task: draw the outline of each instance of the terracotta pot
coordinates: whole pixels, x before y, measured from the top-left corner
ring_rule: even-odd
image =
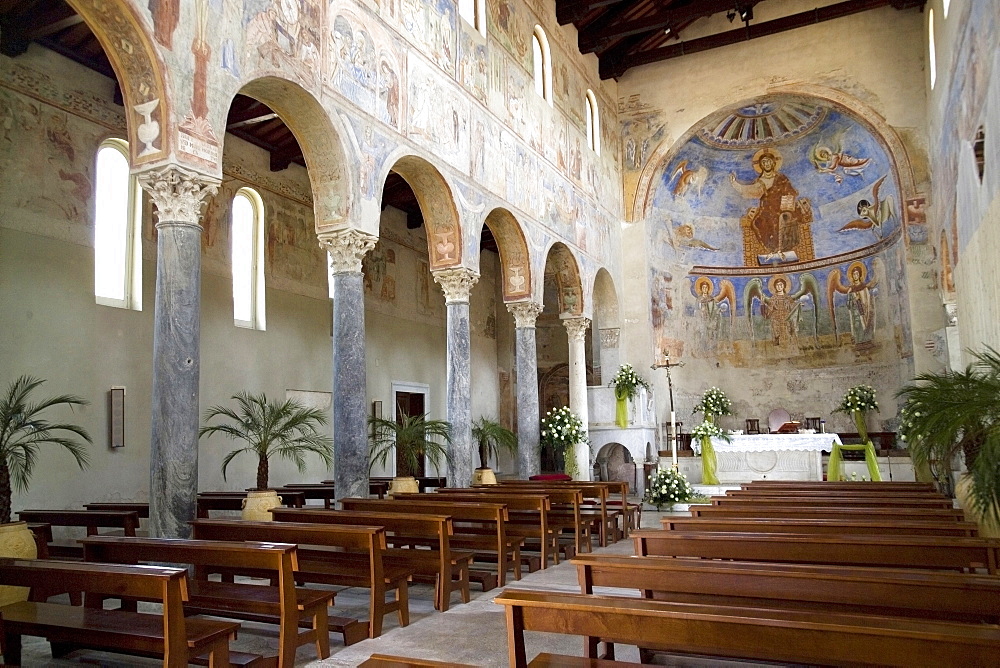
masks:
[[[0,557],[27,559],[37,559],[37,546],[35,542],[33,533],[28,529],[26,522],[14,522],[0,525]],[[0,587],[0,606],[28,600],[29,588],[4,585]]]
[[[474,472],[471,483],[473,486],[488,485],[494,485],[498,483],[494,472],[491,468],[477,468]]]
[[[980,537],[989,538],[1000,538],[1000,525],[994,519],[985,517],[976,510],[971,501],[971,491],[972,481],[969,475],[963,473],[955,487],[955,497],[966,516],[969,520],[975,522],[978,526]]]
[[[411,493],[419,493],[419,485],[415,477],[409,476],[405,477],[395,477],[391,482],[387,493],[391,498],[394,494]]]
[[[272,508],[282,506],[281,501],[275,490],[248,491],[247,497],[243,500],[242,509],[242,519],[254,521],[272,521],[274,516],[268,511]]]

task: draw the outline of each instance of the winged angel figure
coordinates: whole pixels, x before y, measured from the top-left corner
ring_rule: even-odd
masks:
[[[817,282],[813,274],[805,273],[800,275],[800,288],[792,294],[788,292],[791,282],[787,275],[779,274],[771,277],[768,281],[768,290],[771,295],[765,294],[763,280],[755,277],[749,281],[744,289],[743,304],[750,322],[751,337],[754,338],[753,319],[753,302],[759,303],[761,315],[769,321],[773,342],[779,346],[785,345],[797,336],[799,324],[801,320],[803,300],[807,295],[811,296],[814,306],[818,304],[819,291]],[[818,339],[818,309],[814,308],[813,312],[814,326],[814,338]]]
[[[874,183],[872,190],[872,201],[865,199],[860,200],[857,205],[857,211],[859,218],[852,220],[837,231],[844,232],[852,230],[870,230],[879,241],[883,238],[883,223],[895,217],[895,205],[893,197],[889,195],[880,200],[880,189],[887,176],[883,176]]]
[[[835,312],[835,298],[837,294],[846,295],[850,316],[850,325],[852,338],[856,344],[873,341],[876,321],[875,289],[877,285],[877,279],[868,280],[868,271],[863,263],[857,261],[850,264],[847,270],[849,281],[845,285],[841,280],[840,269],[831,270],[827,280],[827,299],[834,330],[835,338],[838,334]]]

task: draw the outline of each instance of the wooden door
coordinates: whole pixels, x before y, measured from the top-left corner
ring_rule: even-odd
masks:
[[[396,417],[397,423],[402,421],[403,416],[417,416],[425,414],[425,395],[422,393],[410,392],[395,392],[396,412]],[[407,471],[407,466],[397,454],[396,461],[396,476],[412,475],[417,477],[421,477],[425,475],[425,462],[421,458],[417,471]]]

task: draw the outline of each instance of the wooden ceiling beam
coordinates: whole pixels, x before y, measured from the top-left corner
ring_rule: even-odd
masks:
[[[17,5],[0,15],[0,53],[13,58],[25,53],[31,42],[50,35],[82,22],[82,20],[70,6],[62,2],[57,3],[45,2],[28,2]]]
[[[622,22],[595,21],[593,27],[586,28],[579,33],[578,44],[581,53],[588,53],[599,50],[611,42],[635,35],[663,30],[668,27],[675,28],[679,23],[733,9],[736,4],[735,0],[706,0],[702,2],[694,2],[682,7],[675,7],[672,2],[651,15]],[[755,4],[761,0],[746,0],[746,4]]]
[[[556,2],[557,20],[560,25],[566,25],[581,20],[594,10],[606,7],[623,2],[625,0],[570,0]]]
[[[289,167],[292,162],[298,162],[303,160],[303,156],[302,151],[297,142],[293,141],[291,143],[271,151],[270,158],[270,171],[274,172],[283,170]]]
[[[849,0],[839,3],[736,29],[647,51],[627,55],[615,62],[602,60],[600,66],[600,77],[604,79],[620,77],[630,68],[738,43],[886,6],[904,9],[923,6],[925,0]]]

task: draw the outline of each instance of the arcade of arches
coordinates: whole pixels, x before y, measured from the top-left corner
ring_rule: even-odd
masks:
[[[467,485],[476,465],[470,425],[484,415],[518,431],[519,453],[493,463],[504,473],[528,476],[555,462],[539,453],[539,415],[565,403],[589,425],[609,423],[595,397],[622,362],[644,371],[666,354],[685,363],[673,376],[677,412],[686,417],[707,386],[725,388],[740,422],[782,406],[793,415],[828,414],[847,387],[874,384],[882,401],[875,430],[892,432],[898,420],[893,393],[917,373],[965,364],[967,351],[1000,345],[1000,277],[991,268],[1000,242],[1000,134],[1000,4],[987,0],[954,3],[943,20],[939,0],[878,8],[740,43],[630,68],[617,79],[603,79],[595,56],[580,53],[574,25],[560,25],[552,0],[486,0],[485,31],[468,24],[450,0],[295,0],[271,3],[246,0],[71,0],[47,3],[69,18],[16,39],[18,3],[0,3],[0,382],[27,373],[47,379],[46,389],[90,399],[73,417],[96,436],[89,469],[79,472],[62,452],[43,452],[31,491],[15,496],[14,507],[73,507],[89,501],[151,500],[155,535],[184,536],[197,489],[243,489],[254,479],[249,457],[220,473],[229,442],[197,436],[202,412],[241,391],[296,398],[330,413],[335,450],[333,470],[310,459],[308,481],[333,477],[342,497],[365,491],[368,475],[392,475],[393,468],[368,470],[366,418],[379,406],[383,416],[396,415],[400,395],[454,426],[449,481]],[[113,137],[126,141],[137,217],[126,239],[131,297],[117,306],[94,298],[97,148]],[[254,327],[234,322],[231,211],[234,195],[247,187],[259,196],[264,218],[258,250],[263,317]],[[124,448],[107,448],[107,394],[125,386]],[[535,93],[532,36],[539,29],[548,37],[544,97]],[[816,1],[759,2],[758,18],[811,9]],[[660,422],[668,410],[666,378],[646,371]],[[583,477],[591,477],[598,454],[581,445],[573,454]],[[274,461],[273,484],[302,480],[291,462]],[[691,24],[706,35],[725,29],[724,11]],[[616,450],[614,470],[646,457]],[[927,10],[939,12],[934,34],[928,34]],[[932,86],[927,40],[936,45]]]

